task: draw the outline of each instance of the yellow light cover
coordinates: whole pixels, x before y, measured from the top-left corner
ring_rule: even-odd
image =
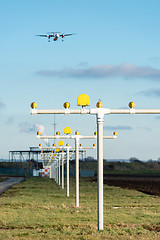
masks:
[[[94,135],[97,135],[97,131],[96,132],[95,130]]]
[[[61,139],[58,143],[59,146],[63,146],[63,141]]]
[[[74,153],[74,149],[72,152]]]
[[[57,130],[56,135],[60,135],[60,132],[58,131]]]
[[[67,146],[69,146],[68,142],[66,145]]]
[[[53,153],[53,149],[51,152]]]
[[[96,107],[98,108],[102,108],[103,106],[102,102],[100,100],[98,103],[97,101]]]
[[[51,146],[55,147],[55,143]]]
[[[43,151],[40,152],[43,153]]]
[[[56,147],[55,152],[59,152],[59,148],[57,148]]]
[[[39,144],[40,148],[42,145],[43,144]]]
[[[82,144],[80,144],[80,147],[82,147]]]
[[[78,106],[84,106],[82,107],[86,106],[90,106],[90,103],[89,96],[85,94],[82,94],[78,96],[77,105]]]
[[[37,107],[37,106],[36,102],[32,102],[31,104],[31,108],[34,109],[38,108]]]
[[[77,131],[76,130],[75,135],[79,135],[79,132]]]
[[[117,133],[116,131],[112,133],[114,134],[112,135],[115,135],[116,137]]]
[[[38,130],[37,135],[41,135],[41,132],[39,131]]]
[[[71,134],[71,128],[69,127],[65,127],[64,130],[64,134],[68,134],[66,135]]]
[[[70,107],[70,103],[68,102],[66,102],[63,104],[64,108],[69,108]]]
[[[135,107],[135,103],[133,102],[131,102],[127,105],[131,108],[134,108]]]
[[[93,147],[96,147],[96,144],[93,144]]]

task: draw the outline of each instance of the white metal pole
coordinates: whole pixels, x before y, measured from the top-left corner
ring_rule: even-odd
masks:
[[[58,184],[58,160],[57,158],[56,171],[56,181]]]
[[[76,159],[75,164],[76,166],[75,165],[76,171],[76,178],[75,193],[75,206],[78,207],[79,207],[79,137],[77,134],[77,137],[75,139],[75,143],[76,155]]]
[[[53,162],[50,167],[50,178],[54,178],[54,171],[53,173],[54,169]]]
[[[97,113],[97,109],[68,109],[67,112],[65,108],[65,110],[57,109],[43,110],[33,109],[30,111],[31,115],[42,114],[76,114],[91,114],[95,115]],[[103,108],[104,114],[108,114],[106,115],[113,114],[160,114],[160,109],[113,109]]]
[[[67,147],[67,197],[69,197],[69,147]]]
[[[62,152],[61,156],[62,162],[62,189],[64,189],[64,154]]]
[[[58,183],[60,186],[60,177],[61,179],[60,170],[60,154],[59,157],[59,167],[58,165],[59,171],[59,179]]]
[[[97,157],[98,171],[97,188],[97,194],[98,198],[97,201],[98,207],[97,205],[98,215],[98,230],[103,230],[103,127],[104,115],[102,118],[102,114],[100,117],[97,113]]]
[[[53,178],[56,179],[56,174],[55,161],[53,164]]]
[[[57,180],[57,165],[56,161],[54,167],[55,171],[54,169],[55,173],[55,183]]]

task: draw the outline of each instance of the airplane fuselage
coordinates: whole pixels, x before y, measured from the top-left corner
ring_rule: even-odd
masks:
[[[53,41],[57,41],[58,37],[54,37]]]
[[[54,35],[53,41],[57,41],[58,37],[59,39],[59,34],[55,34],[55,37]]]

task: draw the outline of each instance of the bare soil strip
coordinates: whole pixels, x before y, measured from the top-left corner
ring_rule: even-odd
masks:
[[[160,177],[150,176],[131,176],[119,175],[121,176],[115,175],[116,176],[111,175],[113,176],[104,176],[104,184],[106,184],[110,186],[115,186],[123,188],[133,189],[147,194],[160,196]]]

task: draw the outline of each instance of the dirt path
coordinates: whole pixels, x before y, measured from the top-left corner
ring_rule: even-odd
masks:
[[[13,178],[9,178],[5,180],[2,182],[0,182],[0,195],[2,193],[12,186],[21,182],[25,180],[25,178],[23,177],[11,177]]]

